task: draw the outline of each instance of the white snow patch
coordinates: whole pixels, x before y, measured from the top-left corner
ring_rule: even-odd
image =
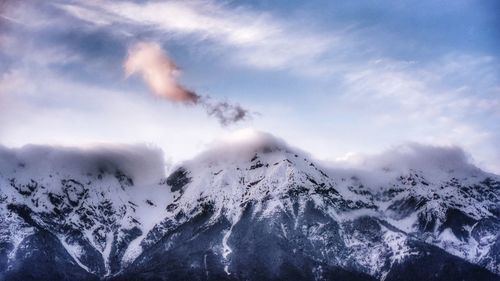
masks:
[[[223,247],[223,251],[222,254],[224,259],[227,260],[228,255],[231,254],[232,250],[229,246],[227,242],[232,231],[232,227],[227,231],[226,231],[223,237],[222,243]]]
[[[78,265],[79,266],[85,270],[90,273],[92,273],[92,271],[79,260],[80,256],[84,253],[82,249],[79,245],[75,244],[70,244],[65,241],[64,237],[58,237],[64,247],[73,259]]]

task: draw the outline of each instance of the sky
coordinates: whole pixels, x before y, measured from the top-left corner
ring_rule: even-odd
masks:
[[[0,0],[0,145],[18,147],[28,144],[42,144],[86,147],[104,143],[149,145],[161,148],[169,161],[176,162],[191,158],[219,138],[247,130],[265,131],[277,136],[321,159],[330,161],[354,158],[361,154],[373,154],[404,143],[462,147],[476,165],[490,172],[500,173],[500,2],[494,0],[474,1],[348,1],[296,1],[292,0],[222,1],[120,1],[88,0],[18,1]]]

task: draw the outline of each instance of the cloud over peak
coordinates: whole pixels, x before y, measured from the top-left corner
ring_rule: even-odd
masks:
[[[479,172],[478,168],[474,166],[471,158],[460,146],[441,146],[429,145],[418,143],[405,143],[391,148],[381,153],[373,155],[367,155],[353,154],[343,159],[340,163],[349,165],[355,168],[365,169],[375,171],[393,171],[401,173],[405,173],[411,170],[429,173],[459,173],[464,172],[465,174]]]
[[[34,177],[41,176],[43,177],[52,174],[57,174],[61,176],[84,176],[89,173],[96,175],[103,172],[113,174],[117,172],[122,172],[131,177],[136,183],[141,184],[153,183],[165,175],[165,161],[163,157],[163,153],[159,148],[143,145],[101,145],[85,148],[39,145],[27,145],[20,148],[8,148],[0,145],[0,174],[9,175],[13,173],[26,174]]]

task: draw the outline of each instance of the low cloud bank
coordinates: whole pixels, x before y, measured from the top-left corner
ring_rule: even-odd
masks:
[[[104,145],[88,148],[76,148],[53,146],[28,145],[20,148],[7,148],[0,145],[0,175],[8,177],[14,173],[35,178],[40,176],[45,177],[51,174],[63,176],[72,176],[85,175],[89,173],[96,175],[102,172],[113,173],[119,171],[131,177],[136,184],[157,182],[161,178],[165,176],[165,164],[162,151],[160,149],[144,145]]]
[[[326,162],[319,160],[314,161],[332,172],[334,176],[338,178],[361,174],[368,174],[382,178],[391,178],[396,175],[404,174],[411,171],[422,172],[429,176],[446,177],[451,174],[471,176],[483,172],[474,165],[472,157],[461,148],[457,146],[438,146],[415,143],[405,143],[391,148],[380,153],[371,155],[354,154],[341,160],[333,162]],[[290,145],[286,141],[271,134],[252,129],[241,129],[228,134],[213,142],[206,151],[202,152],[194,161],[222,161],[238,159],[246,159],[253,156],[255,152],[287,151],[312,159],[316,157],[298,148]]]
[[[222,126],[225,126],[250,118],[250,114],[248,110],[237,104],[226,102],[217,101],[208,96],[201,96],[180,84],[178,80],[180,73],[179,69],[176,65],[161,48],[159,44],[151,42],[139,42],[129,49],[128,56],[124,64],[125,75],[128,77],[134,74],[139,74],[155,96],[157,96],[174,103],[182,103],[188,105],[198,105],[205,109],[208,115],[217,119]]]
[[[90,148],[74,148],[51,146],[28,145],[21,148],[7,148],[0,145],[0,175],[7,177],[14,173],[23,174],[30,177],[45,176],[52,174],[58,174],[62,176],[84,175],[88,173],[97,174],[102,171],[113,173],[119,170],[132,177],[136,183],[153,183],[165,176],[165,163],[162,151],[158,148],[142,145],[116,145],[98,146]],[[484,174],[481,170],[474,165],[470,156],[459,147],[453,146],[445,147],[410,143],[394,147],[379,154],[368,156],[358,156],[331,163],[316,162],[335,178],[340,179],[355,176],[369,183],[373,186],[381,186],[398,176],[412,171],[424,173],[426,177],[447,179],[451,176],[458,178]],[[288,151],[312,159],[311,155],[286,143],[285,141],[270,134],[249,129],[244,129],[231,133],[214,142],[203,152],[188,162],[203,166],[214,161],[248,161],[257,152],[267,153]]]
[[[359,178],[375,187],[385,185],[395,177],[413,172],[423,172],[426,178],[437,180],[449,180],[450,176],[458,178],[467,178],[476,176],[486,173],[474,165],[471,156],[466,153],[463,149],[457,146],[438,146],[413,143],[407,143],[392,148],[378,154],[368,155],[355,154],[330,164],[332,174],[337,177],[350,177],[354,175]]]
[[[408,143],[402,145],[396,146],[379,154],[368,156],[354,156],[347,159],[351,166],[367,169],[375,170],[379,169],[401,171],[412,170],[431,171],[436,170],[449,172],[458,171],[465,171],[473,169],[477,169],[472,163],[472,158],[461,148],[457,146],[437,146],[414,143]]]

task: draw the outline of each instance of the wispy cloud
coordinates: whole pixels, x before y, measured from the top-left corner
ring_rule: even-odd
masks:
[[[343,81],[349,90],[346,94],[351,98],[368,98],[394,102],[408,110],[422,113],[432,114],[440,112],[457,113],[461,114],[467,112],[481,110],[496,111],[500,103],[497,95],[500,79],[493,75],[496,71],[498,63],[494,58],[485,56],[466,56],[454,54],[426,63],[396,61],[387,59],[371,60],[362,65],[354,64],[345,72]]]
[[[110,25],[114,22],[120,20],[119,18],[116,18],[109,14],[105,14],[101,11],[95,11],[91,9],[72,4],[57,4],[57,8],[58,7],[69,14],[75,17],[83,20],[93,24],[97,26],[105,26]]]
[[[423,63],[413,62],[405,62],[383,59],[370,61],[363,65],[354,65],[345,73],[342,100],[362,105],[373,122],[386,130],[405,130],[398,135],[418,137],[421,142],[444,144],[446,145],[459,144],[479,158],[482,166],[497,170],[496,159],[500,153],[492,144],[500,141],[500,136],[491,125],[491,118],[498,119],[500,110],[499,78],[490,74],[497,73],[498,63],[494,58],[486,56],[466,56],[458,54],[451,54],[435,61]]]
[[[336,39],[332,34],[326,35],[319,34],[300,26],[278,20],[265,13],[261,13],[242,8],[232,8],[210,1],[177,1],[137,3],[118,1],[112,2],[100,2],[93,5],[88,3],[82,4],[61,4],[57,6],[76,17],[91,24],[102,26],[117,23],[140,26],[144,28],[148,27],[159,32],[169,34],[173,36],[211,44],[216,48],[230,49],[231,60],[236,63],[263,69],[290,69],[300,72],[304,72],[320,62],[321,56],[330,50]]]

